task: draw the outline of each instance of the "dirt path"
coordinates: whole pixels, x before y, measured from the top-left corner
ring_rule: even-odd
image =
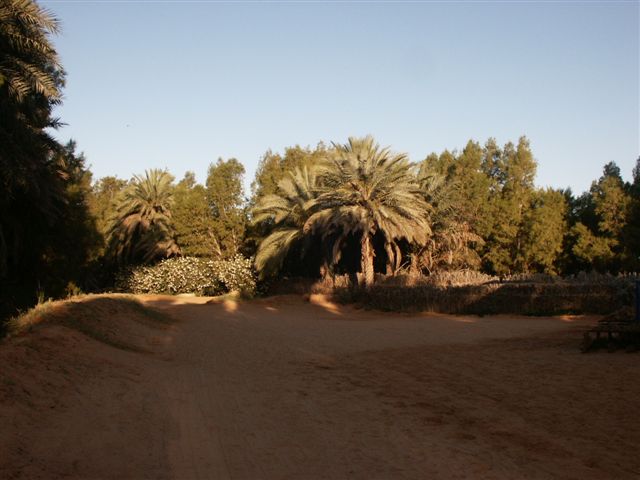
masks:
[[[63,477],[215,479],[414,478],[457,479],[568,478],[640,478],[640,460],[636,452],[640,441],[640,359],[638,355],[578,354],[579,330],[594,320],[584,319],[394,315],[338,307],[316,297],[311,304],[298,297],[282,297],[254,302],[207,304],[205,299],[146,297],[143,301],[174,316],[179,321],[157,341],[154,355],[129,352],[86,354],[88,366],[80,374],[87,382],[70,393],[61,414],[38,408],[27,410],[12,424],[20,433],[23,465],[0,461],[0,474],[10,478]],[[86,348],[79,337],[76,352]]]

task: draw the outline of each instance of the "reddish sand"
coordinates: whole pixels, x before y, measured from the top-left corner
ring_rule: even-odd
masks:
[[[325,479],[479,479],[619,479],[640,477],[640,356],[636,354],[578,353],[582,331],[596,320],[588,318],[471,317],[386,314],[333,305],[320,296],[305,302],[301,297],[287,296],[249,302],[220,301],[199,298],[139,297],[150,306],[170,312],[177,323],[162,328],[137,322],[134,330],[127,326],[134,314],[123,308],[95,321],[110,322],[112,335],[118,333],[140,352],[119,349],[60,325],[46,325],[0,344],[0,478],[34,478]]]

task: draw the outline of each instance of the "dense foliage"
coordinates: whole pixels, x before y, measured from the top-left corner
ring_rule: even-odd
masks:
[[[210,260],[194,257],[169,258],[151,266],[144,265],[124,270],[119,273],[116,282],[116,288],[121,291],[134,293],[169,294],[180,294],[191,293],[199,295],[218,295],[229,292],[236,291],[246,296],[252,296],[255,292],[256,284],[251,262],[240,255],[227,260]]]
[[[53,108],[60,103],[64,81],[64,72],[49,37],[58,31],[58,20],[31,0],[0,0],[0,318],[34,302],[38,293],[46,289],[50,295],[62,295],[69,285],[80,283],[86,273],[85,268],[93,259],[91,250],[98,240],[92,216],[88,212],[87,198],[90,193],[91,174],[86,167],[84,157],[75,153],[75,144],[59,145],[46,129],[58,127],[59,121],[51,115]]]

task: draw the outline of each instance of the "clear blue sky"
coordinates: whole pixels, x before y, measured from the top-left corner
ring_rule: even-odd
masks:
[[[376,2],[313,3],[291,2],[81,2],[49,0],[40,2],[62,21],[63,33],[54,40],[68,74],[64,105],[56,112],[68,125],[57,133],[61,140],[73,137],[87,157],[96,177],[113,174],[126,178],[152,167],[167,168],[179,178],[189,169],[203,182],[208,164],[220,157],[235,157],[245,164],[249,184],[261,155],[268,149],[281,152],[287,145],[315,145],[319,140],[344,142],[351,135],[373,134],[380,143],[409,154],[417,162],[433,151],[461,148],[469,138],[483,142],[492,135],[501,143],[528,135],[539,164],[537,183],[542,186],[570,187],[581,193],[600,175],[605,162],[616,161],[627,180],[640,152],[639,126],[639,2]]]

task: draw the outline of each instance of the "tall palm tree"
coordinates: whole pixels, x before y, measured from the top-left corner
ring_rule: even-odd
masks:
[[[146,172],[144,176],[135,176],[133,182],[124,190],[119,198],[115,216],[112,220],[108,233],[109,252],[112,259],[119,264],[140,261],[148,262],[161,257],[169,257],[181,253],[175,241],[175,234],[171,220],[171,209],[173,202],[173,177],[166,171],[154,169]]]
[[[307,210],[314,211],[305,224],[305,231],[340,231],[338,243],[348,234],[360,234],[361,270],[365,285],[370,286],[374,280],[374,256],[373,237],[379,231],[384,237],[389,266],[398,265],[401,256],[396,242],[401,239],[419,245],[425,245],[431,233],[429,218],[429,206],[422,195],[411,165],[405,154],[392,154],[388,148],[382,148],[369,136],[364,138],[350,138],[347,144],[342,145],[334,144],[334,152],[328,159],[322,182],[320,194],[305,205]]]
[[[255,266],[262,278],[278,273],[290,249],[295,245],[308,240],[303,230],[306,222],[311,214],[307,206],[317,196],[318,180],[316,169],[305,166],[301,168],[297,167],[288,173],[278,184],[277,193],[266,195],[260,199],[252,211],[252,224],[256,224],[264,222],[270,223],[273,229],[269,235],[260,242],[255,258]],[[306,249],[302,248],[303,256]]]
[[[33,267],[25,267],[25,258],[41,259],[46,235],[60,214],[60,204],[63,200],[63,175],[56,167],[53,160],[60,147],[45,129],[59,125],[58,121],[50,116],[53,106],[60,102],[64,76],[57,54],[48,37],[58,31],[58,21],[47,11],[31,0],[0,0],[0,172],[0,271],[0,278],[12,276],[17,272],[38,271]],[[29,225],[25,225],[24,218],[29,218]]]

